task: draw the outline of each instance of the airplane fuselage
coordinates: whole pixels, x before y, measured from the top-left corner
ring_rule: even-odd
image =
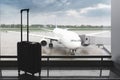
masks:
[[[60,42],[66,47],[70,49],[76,49],[80,47],[81,46],[81,42],[80,38],[78,34],[74,32],[66,30],[66,29],[55,28],[53,31],[53,34],[54,32],[56,36],[57,34],[57,38],[58,36],[60,40],[58,41]]]

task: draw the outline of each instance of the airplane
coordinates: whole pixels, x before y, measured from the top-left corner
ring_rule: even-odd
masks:
[[[74,32],[70,31],[66,30],[68,29],[55,28],[53,31],[53,33],[55,36],[55,38],[43,37],[46,39],[50,39],[49,47],[52,48],[53,48],[53,44],[52,41],[57,41],[59,43],[63,44],[64,46],[65,47],[71,50],[73,54],[76,50],[77,49],[81,46],[81,40],[78,34]],[[45,40],[41,40],[41,44],[42,46],[46,46],[47,45],[47,41]]]
[[[44,35],[30,34],[32,36],[38,36],[43,38],[40,40],[40,42],[42,46],[46,46],[48,44],[48,40],[47,42],[48,38],[50,40],[49,44],[49,48],[53,48],[54,44],[53,46],[53,41],[57,41],[58,43],[63,44],[64,47],[69,49],[72,55],[75,55],[76,50],[82,46],[80,45],[85,46],[86,46],[90,45],[87,36],[85,40],[85,37],[82,37],[76,33],[72,31],[70,31],[67,29],[58,28],[54,28],[52,31],[54,36],[55,37],[46,36]],[[47,30],[47,31],[51,31],[52,30]],[[44,30],[46,30],[45,28]]]

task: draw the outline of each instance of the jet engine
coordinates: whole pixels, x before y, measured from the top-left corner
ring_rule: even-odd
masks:
[[[47,40],[46,39],[42,39],[40,42],[42,46],[46,46],[47,44]]]

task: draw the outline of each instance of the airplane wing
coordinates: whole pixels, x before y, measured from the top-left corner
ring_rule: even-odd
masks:
[[[58,41],[59,39],[60,38],[53,36],[55,37],[49,36],[42,35],[32,34],[28,34],[31,36],[35,36],[40,37],[46,39],[55,40],[53,41]]]
[[[54,35],[55,36],[48,36],[44,35],[34,34],[31,33],[28,35],[33,36],[40,37],[45,39],[49,39],[54,41],[58,41],[60,39]],[[14,31],[9,31],[7,32],[13,33],[20,34],[20,32]],[[27,33],[22,33],[25,35],[27,35]]]

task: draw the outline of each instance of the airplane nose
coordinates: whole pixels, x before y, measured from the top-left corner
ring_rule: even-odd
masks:
[[[76,42],[78,43],[74,43],[73,46],[75,48],[79,48],[81,46],[81,42]]]
[[[81,47],[81,42],[80,42],[76,45],[79,47]]]

